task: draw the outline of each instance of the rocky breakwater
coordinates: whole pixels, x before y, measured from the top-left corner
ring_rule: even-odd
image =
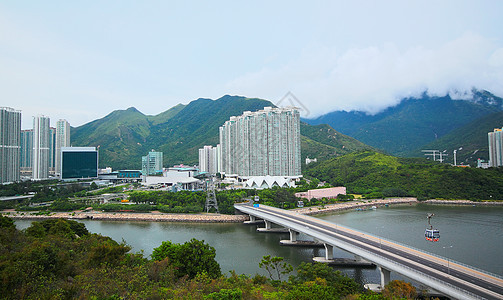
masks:
[[[32,219],[37,220],[42,219],[56,219],[60,218],[67,219],[73,219],[77,220],[88,219],[108,221],[137,221],[160,222],[181,222],[204,223],[234,223],[243,222],[249,219],[248,216],[242,215],[229,215],[204,213],[200,214],[178,214],[152,213],[122,213],[87,211],[89,212],[62,212],[46,214],[11,212],[3,212],[2,215],[15,219]]]
[[[481,206],[490,205],[503,205],[503,201],[480,201],[460,200],[444,200],[430,199],[432,200],[427,200],[423,202],[426,203],[431,204],[452,205],[469,205],[475,206],[483,205]]]
[[[300,208],[293,210],[301,214],[310,215],[320,214],[333,212],[338,211],[355,209],[362,208],[370,208],[374,206],[378,207],[386,205],[409,204],[415,204],[419,201],[415,198],[390,198],[388,199],[362,200],[352,201],[343,203],[331,204],[326,205],[323,207],[318,206],[314,207],[308,207]]]

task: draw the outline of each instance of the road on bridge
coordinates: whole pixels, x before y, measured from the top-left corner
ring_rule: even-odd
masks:
[[[245,213],[253,215],[257,217],[267,219],[267,215],[274,217],[275,221],[282,220],[286,223],[293,223],[305,229],[303,232],[309,235],[310,230],[314,230],[327,236],[331,237],[360,248],[364,250],[427,275],[441,282],[445,282],[459,289],[467,291],[475,296],[490,299],[503,299],[503,279],[499,277],[456,263],[444,258],[439,257],[386,240],[319,219],[299,214],[295,212],[262,205],[258,207],[253,207],[247,204],[234,205],[239,210]]]

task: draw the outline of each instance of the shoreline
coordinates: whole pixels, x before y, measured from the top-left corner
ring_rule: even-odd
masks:
[[[89,220],[112,221],[129,221],[152,222],[176,222],[199,223],[239,223],[249,220],[249,215],[237,215],[207,214],[203,213],[197,214],[173,214],[156,212],[144,213],[119,212],[113,213],[108,213],[96,211],[54,212],[49,215],[38,215],[34,212],[18,212],[10,210],[0,212],[2,215],[15,219],[35,220],[58,219],[60,218],[72,220]],[[375,206],[382,206],[386,204],[406,204],[419,202],[414,198],[398,198],[400,199],[369,200],[332,204],[327,205],[323,208],[316,206],[305,208],[291,209],[294,211],[302,214],[311,215],[323,213]]]
[[[431,200],[426,200],[423,202],[428,204],[443,205],[450,205],[463,206],[467,205],[478,206],[499,206],[503,205],[503,201],[483,201],[479,202],[467,200],[445,200],[429,199]]]
[[[179,222],[202,223],[234,223],[243,222],[249,219],[248,216],[242,215],[205,214],[172,214],[155,212],[147,213],[125,213],[119,212],[113,213],[93,211],[85,212],[56,212],[49,215],[38,215],[30,213],[16,212],[8,212],[4,211],[0,214],[15,219],[36,220],[57,219],[61,218],[71,220],[88,220],[111,221],[128,221],[151,222]]]
[[[411,198],[399,198],[379,199],[357,200],[349,202],[343,203],[331,204],[327,204],[323,209],[319,206],[307,207],[294,209],[292,210],[301,214],[310,215],[314,215],[334,212],[341,211],[350,210],[360,208],[370,208],[373,206],[380,207],[378,206],[393,205],[401,205],[408,204],[410,205],[420,203],[416,198],[409,197]]]
[[[198,223],[239,223],[249,220],[249,216],[245,215],[230,215],[201,213],[197,214],[172,214],[155,211],[148,213],[114,212],[86,211],[64,212],[54,212],[49,215],[37,215],[36,212],[17,212],[13,210],[3,210],[0,214],[14,219],[37,220],[55,219],[84,220],[117,221],[159,222],[175,222]],[[419,203],[423,203],[439,205],[472,205],[476,206],[481,205],[503,205],[503,202],[476,202],[465,200],[433,200],[419,201],[415,198],[390,198],[388,199],[380,199],[358,200],[342,203],[328,204],[323,207],[316,206],[292,209],[291,211],[307,215],[313,215],[337,212],[351,210],[361,208],[368,208],[389,205],[415,205]]]

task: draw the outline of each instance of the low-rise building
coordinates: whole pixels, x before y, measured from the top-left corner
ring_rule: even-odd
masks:
[[[200,188],[201,181],[199,179],[192,177],[198,174],[197,168],[190,167],[184,166],[176,166],[163,171],[162,176],[142,176],[142,185],[149,187],[163,187],[169,189],[173,191],[186,190],[194,190]]]
[[[244,188],[253,188],[260,189],[278,187],[284,188],[291,187],[295,187],[295,181],[302,176],[273,176],[268,175],[264,176],[260,176],[240,177],[237,179],[240,180],[244,183]]]
[[[324,198],[329,199],[336,198],[340,194],[346,195],[346,187],[333,187],[331,188],[317,189],[313,190],[309,190],[306,192],[301,192],[295,193],[295,196],[299,198],[305,198],[309,200],[314,198],[316,199],[320,199]]]
[[[136,179],[140,180],[142,176],[142,172],[139,170],[119,170],[117,176],[118,179]]]
[[[61,147],[61,179],[83,179],[98,178],[98,152],[95,147]]]

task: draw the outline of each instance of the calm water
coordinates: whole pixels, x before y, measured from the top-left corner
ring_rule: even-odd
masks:
[[[364,211],[350,211],[318,217],[320,218],[357,229],[453,259],[503,276],[503,207],[452,207],[420,204],[412,206],[397,206]],[[295,267],[302,262],[310,262],[313,256],[324,256],[324,249],[309,249],[279,246],[279,239],[288,239],[288,234],[275,234],[257,233],[254,226],[239,224],[199,224],[147,222],[115,222],[87,220],[83,222],[91,232],[109,236],[118,241],[124,240],[133,247],[133,251],[143,251],[145,256],[151,255],[153,248],[158,247],[163,241],[168,240],[177,243],[182,243],[193,238],[203,240],[216,249],[217,259],[224,273],[234,269],[237,273],[253,274],[257,273],[266,274],[257,266],[263,255],[282,256]],[[342,271],[362,283],[379,283],[379,272],[375,269],[342,268]],[[426,216],[428,212],[436,214],[431,223],[441,231],[441,240],[437,243],[426,242],[424,238],[424,232],[427,222]],[[19,229],[26,228],[32,222],[28,221],[15,221]],[[352,255],[341,250],[336,250],[334,254],[339,257],[352,257]],[[392,279],[405,279],[399,275],[392,273]],[[301,235],[299,238],[309,239]]]

